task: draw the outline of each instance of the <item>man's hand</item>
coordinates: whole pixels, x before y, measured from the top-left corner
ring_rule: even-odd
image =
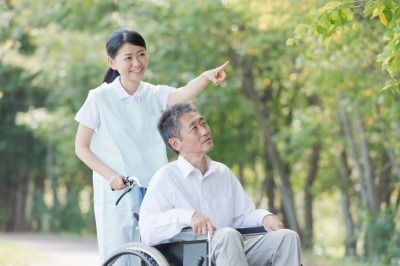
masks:
[[[262,222],[265,230],[269,232],[274,231],[281,229],[285,228],[284,227],[283,223],[278,219],[278,217],[272,214],[269,214],[264,217]]]
[[[198,234],[203,235],[207,234],[209,231],[211,237],[213,236],[216,229],[209,219],[209,218],[197,212],[195,212],[192,217],[191,220],[191,225],[194,233]]]

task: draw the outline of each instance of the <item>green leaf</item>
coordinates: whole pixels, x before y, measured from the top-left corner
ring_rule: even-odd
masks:
[[[318,25],[316,28],[316,31],[321,35],[325,36],[327,32],[327,31],[322,25]]]
[[[294,38],[288,38],[286,41],[286,45],[288,46],[292,46],[294,43]]]
[[[334,22],[333,25],[339,26],[343,25],[341,23],[341,19],[338,13],[334,12],[336,13],[332,13],[332,18]]]
[[[304,36],[308,28],[308,25],[306,24],[299,24],[295,29],[295,33],[298,38],[300,38]]]
[[[378,9],[380,8],[375,8],[372,13],[371,19],[379,15],[380,10]]]
[[[375,11],[377,16],[378,3],[379,4],[377,1],[369,1],[365,6],[364,16],[365,15],[367,17],[371,15],[372,13],[372,17],[374,17],[374,13]]]
[[[347,16],[345,12],[344,13],[343,9],[339,9],[338,13],[340,20],[340,24],[343,26],[348,20],[347,21]]]
[[[344,2],[336,1],[331,1],[333,2],[329,2],[324,6],[331,10],[336,8],[344,4],[342,3]]]

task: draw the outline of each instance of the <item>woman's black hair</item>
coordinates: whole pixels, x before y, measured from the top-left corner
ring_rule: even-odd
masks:
[[[126,43],[134,45],[144,47],[146,50],[146,46],[144,38],[137,32],[131,30],[125,29],[119,29],[112,33],[108,39],[106,46],[107,55],[111,58],[114,59],[120,48]],[[117,77],[120,75],[118,71],[111,68],[108,68],[103,77],[103,82],[110,83]]]

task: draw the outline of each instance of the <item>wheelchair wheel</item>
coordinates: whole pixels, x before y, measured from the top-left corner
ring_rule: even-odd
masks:
[[[169,264],[165,258],[156,248],[152,247],[140,242],[132,242],[126,244],[122,246],[111,255],[103,264],[103,266],[109,266],[113,265],[117,260],[123,256],[133,256],[138,258],[142,261],[141,265],[150,266],[169,266]]]

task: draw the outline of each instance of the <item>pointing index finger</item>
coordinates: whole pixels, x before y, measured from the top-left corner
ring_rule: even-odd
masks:
[[[219,67],[219,69],[220,71],[224,69],[230,62],[231,61],[226,61],[224,64]]]

